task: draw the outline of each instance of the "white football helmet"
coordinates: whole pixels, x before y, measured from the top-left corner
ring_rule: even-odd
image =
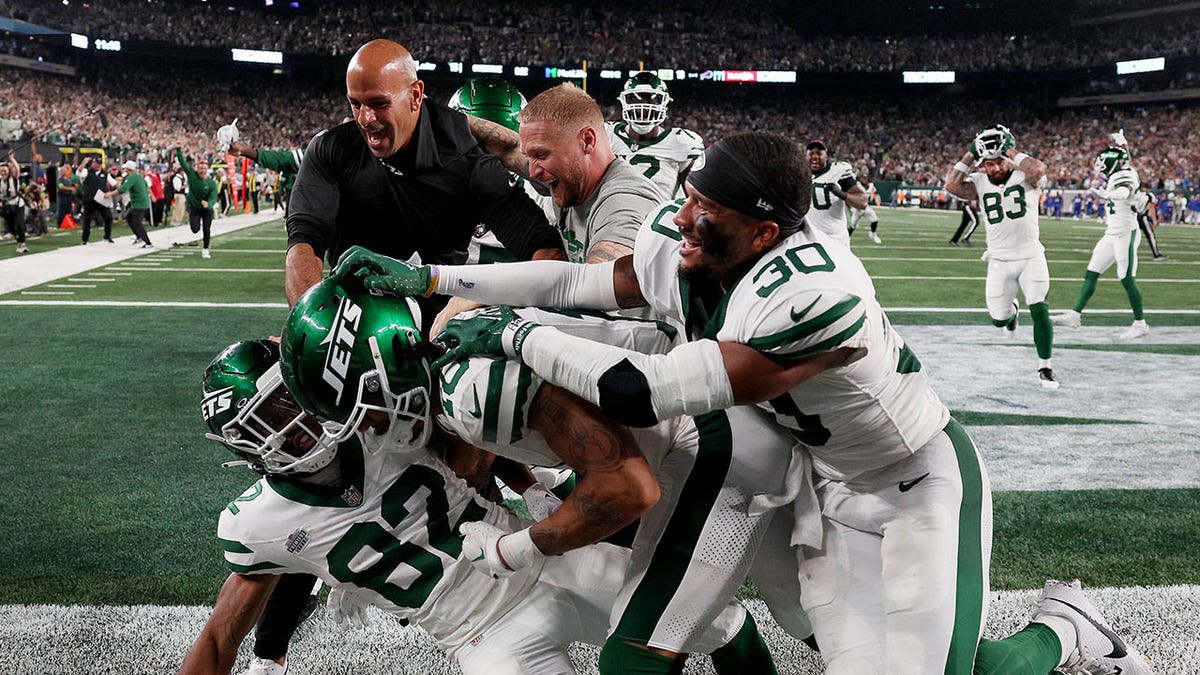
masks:
[[[637,134],[646,134],[666,121],[667,107],[671,100],[665,84],[660,78],[648,71],[641,71],[627,80],[619,97],[622,110],[622,118]]]

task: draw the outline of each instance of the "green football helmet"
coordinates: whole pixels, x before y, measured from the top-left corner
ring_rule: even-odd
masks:
[[[1094,162],[1093,170],[1110,178],[1113,174],[1122,169],[1128,168],[1130,160],[1129,152],[1124,148],[1116,146],[1109,146],[1098,154]]]
[[[637,134],[646,134],[665,121],[667,116],[667,107],[671,100],[665,83],[656,75],[648,71],[641,71],[629,78],[619,96],[619,101],[622,108],[622,118]]]
[[[452,109],[500,124],[514,131],[518,130],[519,125],[518,114],[525,106],[527,102],[524,96],[513,86],[502,79],[494,78],[471,78],[451,96],[448,105]]]
[[[240,341],[224,349],[206,368],[202,381],[201,412],[210,430],[206,437],[222,443],[243,460],[229,464],[245,463],[260,474],[312,473],[328,465],[336,454],[336,445],[323,441],[321,428],[317,421],[304,413],[284,388],[280,371],[280,351],[277,344],[269,340]]]
[[[421,313],[415,299],[373,295],[366,291],[358,277],[335,275],[310,288],[295,304],[284,327],[281,349],[281,370],[284,383],[304,411],[318,417],[332,442],[343,442],[367,421],[374,429],[380,420],[367,420],[368,412],[385,413],[388,424],[381,446],[424,447],[432,430],[430,411],[431,374],[426,353],[428,345],[420,333]]]

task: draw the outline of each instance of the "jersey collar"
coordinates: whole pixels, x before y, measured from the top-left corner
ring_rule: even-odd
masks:
[[[336,486],[321,486],[308,484],[281,476],[267,475],[266,480],[273,490],[288,500],[311,506],[318,506],[338,508],[353,508],[362,503],[364,486],[364,466],[363,449],[357,435],[353,435],[339,445],[337,461],[341,462],[342,481]]]

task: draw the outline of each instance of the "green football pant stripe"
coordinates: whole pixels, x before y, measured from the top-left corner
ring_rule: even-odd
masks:
[[[1030,305],[1029,310],[1032,317],[1034,340],[1038,357],[1042,359],[1050,359],[1052,354],[1053,332],[1053,324],[1051,320],[1047,303],[1043,302]]]
[[[972,671],[983,619],[983,601],[986,594],[981,529],[985,501],[982,472],[975,446],[963,427],[952,418],[945,428],[945,432],[952,442],[958,462],[962,491],[958,520],[959,532],[954,628],[947,657],[945,673],[949,675],[964,675]]]
[[[747,611],[740,631],[726,644],[712,652],[711,656],[714,669],[718,675],[741,675],[745,673],[753,673],[765,675],[778,675],[778,671],[769,650],[757,628],[754,617]]]
[[[618,624],[608,642],[616,640],[645,644],[649,642],[661,617],[678,590],[691,563],[698,541],[728,473],[732,452],[732,437],[728,420],[724,411],[715,411],[694,418],[700,433],[700,441],[695,462],[688,475],[667,525],[660,539],[646,571],[632,595]]]

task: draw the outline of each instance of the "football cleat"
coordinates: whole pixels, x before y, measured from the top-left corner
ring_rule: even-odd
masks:
[[[876,244],[883,244],[881,239],[876,233],[872,232],[868,234],[869,240]]]
[[[1052,318],[1052,323],[1056,325],[1072,328],[1079,328],[1081,325],[1081,314],[1074,310],[1068,310]]]
[[[1120,335],[1121,339],[1126,340],[1138,339],[1149,335],[1150,331],[1148,324],[1143,320],[1135,320],[1130,327]]]
[[[202,258],[206,259],[210,259],[211,258],[211,254],[209,249],[205,248],[202,252]]]
[[[1059,389],[1060,385],[1050,367],[1038,368],[1039,381],[1042,388],[1053,390]]]
[[[1158,262],[1164,261],[1168,259],[1168,256],[1159,254],[1161,255],[1158,255],[1153,257],[1153,261]]]
[[[28,248],[26,243],[22,242],[18,246],[15,253],[28,253]]]
[[[280,665],[271,660],[255,657],[250,663],[248,668],[238,675],[285,675],[288,671],[288,664]]]
[[[1019,324],[1019,305],[1017,300],[1013,300],[1012,307],[1013,305],[1013,314],[1011,319],[1005,326],[1006,330],[1011,333],[1015,332]]]
[[[1054,616],[1066,619],[1075,627],[1077,637],[1074,649],[1069,652],[1066,662],[1055,670],[1065,675],[1150,675],[1152,671],[1146,659],[1114,631],[1083,592],[1078,580],[1068,583],[1048,579],[1032,620],[1037,623],[1039,616]]]

